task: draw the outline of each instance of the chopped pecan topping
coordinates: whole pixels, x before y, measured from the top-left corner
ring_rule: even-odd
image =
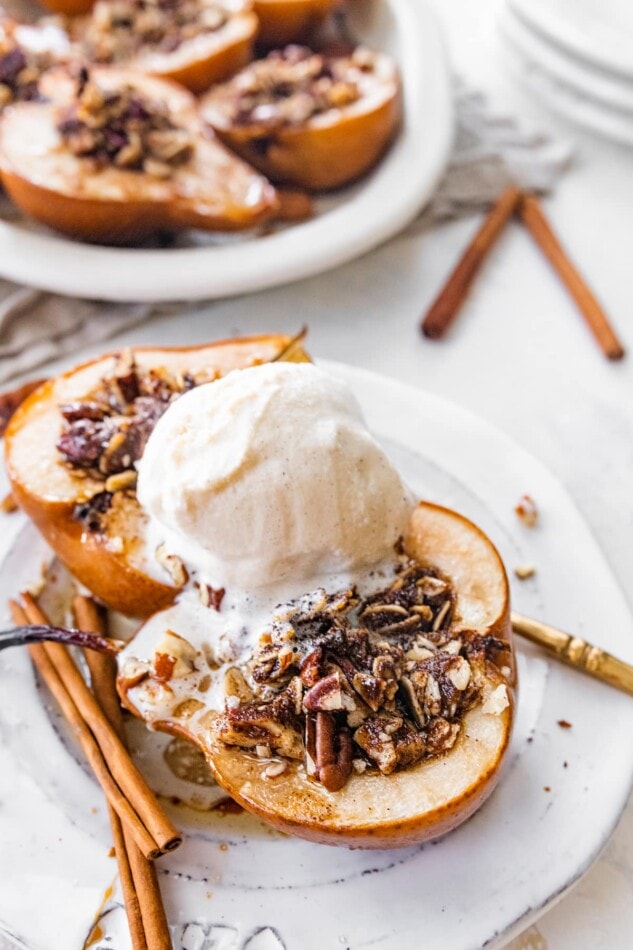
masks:
[[[374,715],[366,720],[354,734],[354,740],[383,774],[390,774],[398,768],[407,768],[420,760],[426,752],[425,736],[401,716],[388,716]]]
[[[214,378],[215,374],[186,375],[177,378],[161,367],[140,372],[131,353],[123,353],[118,358],[112,374],[105,377],[97,388],[82,400],[60,405],[62,428],[57,447],[64,461],[73,468],[88,472],[92,477],[105,481],[106,490],[110,492],[135,490],[135,464],[142,456],[148,439],[158,420],[174,399],[197,384]]]
[[[462,630],[454,633],[451,624],[454,596],[450,583],[435,571],[425,568],[398,551],[394,581],[385,589],[361,599],[353,589],[329,595],[321,589],[278,608],[250,661],[238,673],[232,671],[225,687],[227,711],[220,737],[226,743],[251,748],[263,743],[283,755],[279,743],[290,743],[295,758],[299,736],[304,747],[307,773],[331,790],[340,789],[352,773],[376,768],[386,774],[448,751],[457,740],[465,713],[481,699],[488,663],[494,663],[500,670],[509,669],[509,645],[493,637],[481,637]],[[275,739],[271,721],[291,730],[292,738]],[[290,714],[288,692],[291,688],[295,703]]]
[[[172,630],[168,630],[156,648],[154,658],[155,678],[165,683],[174,678],[186,676],[194,670],[197,652],[193,645]]]
[[[300,667],[300,678],[303,684],[307,687],[312,687],[317,684],[322,675],[323,652],[321,648],[316,648],[304,658]]]
[[[511,701],[506,684],[512,677],[512,657],[508,642],[459,628],[450,621],[455,597],[450,583],[435,571],[411,560],[397,548],[393,580],[389,586],[365,598],[352,589],[330,594],[321,589],[278,607],[248,662],[224,670],[224,709],[209,716],[208,725],[221,743],[249,751],[260,759],[280,758],[303,762],[307,775],[331,792],[340,791],[352,776],[376,770],[386,775],[449,752],[459,738],[466,713],[477,704],[486,714],[500,715]],[[176,678],[202,672],[197,662],[204,653],[170,630],[155,650],[154,677],[165,691]],[[262,776],[271,779],[284,773],[288,763],[262,762]],[[202,706],[198,698],[184,708],[183,715],[197,715]],[[200,693],[211,688],[210,675],[195,680]]]
[[[505,641],[490,635],[484,636],[472,634],[465,639],[464,653],[472,668],[478,669],[484,660],[492,663],[503,672],[504,669],[511,669],[512,663],[511,653],[509,644]]]
[[[120,673],[122,681],[126,688],[132,688],[140,684],[150,676],[151,667],[149,663],[129,657],[125,660]]]
[[[441,717],[434,720],[429,727],[427,734],[427,753],[432,756],[443,754],[449,751],[454,745],[457,739],[460,728],[460,724],[455,722],[450,722],[446,719]]]
[[[178,556],[167,551],[165,544],[161,544],[156,548],[155,557],[158,562],[170,576],[172,581],[176,587],[183,587],[188,579],[188,573],[182,561]]]
[[[411,718],[417,727],[422,729],[426,722],[426,716],[417,692],[408,676],[402,676],[399,683],[399,686],[403,700],[407,707]]]
[[[227,706],[234,708],[242,703],[249,703],[253,701],[254,695],[240,670],[235,667],[231,667],[226,671],[224,679],[224,691],[227,698]]]
[[[95,494],[87,500],[76,505],[73,511],[73,518],[78,521],[90,532],[97,532],[102,530],[104,517],[111,507],[113,495],[111,491],[104,490]]]
[[[343,694],[340,674],[336,671],[321,679],[305,693],[303,700],[304,708],[310,712],[325,711],[337,711],[343,709]]]
[[[256,125],[269,132],[284,126],[303,124],[316,116],[352,105],[362,97],[364,83],[375,67],[375,56],[369,51],[360,47],[349,56],[326,56],[301,46],[291,45],[282,50],[274,50],[266,58],[254,61],[233,79],[218,90],[218,99],[229,121],[236,125]]]
[[[165,653],[156,653],[154,659],[154,670],[155,678],[161,682],[165,683],[171,681],[176,663],[176,658]]]
[[[321,711],[316,713],[315,722],[315,753],[316,777],[330,792],[339,791],[345,785],[352,772],[352,744],[350,731],[347,727],[337,724],[335,717],[329,713]]]
[[[137,473],[132,470],[127,470],[115,474],[108,477],[105,484],[105,490],[113,493],[118,491],[133,490],[136,488],[137,478]]]
[[[301,685],[297,677],[270,703],[249,702],[236,707],[227,705],[226,712],[216,720],[215,726],[218,736],[224,743],[250,749],[265,745],[282,756],[293,759],[303,759],[304,751],[300,720],[301,696]]]
[[[129,171],[141,171],[159,178],[168,177],[176,167],[188,161],[194,150],[194,139],[188,130],[176,124],[164,103],[149,100],[131,85],[115,90],[105,90],[90,79],[85,69],[80,78],[80,87],[75,101],[61,110],[57,128],[62,140],[74,155],[90,160],[96,169],[112,165]],[[128,382],[124,377],[121,382],[124,387]]]
[[[199,593],[200,600],[203,606],[211,608],[218,612],[221,610],[221,606],[225,593],[225,588],[214,588],[210,585],[205,583],[196,583]]]

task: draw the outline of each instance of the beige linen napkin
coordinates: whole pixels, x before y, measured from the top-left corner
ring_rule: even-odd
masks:
[[[109,338],[146,320],[152,311],[150,304],[111,304],[59,296],[23,287],[0,278],[0,385],[18,374],[29,373],[37,367],[55,358]]]

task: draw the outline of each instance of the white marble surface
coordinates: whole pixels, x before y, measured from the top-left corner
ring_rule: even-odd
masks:
[[[303,322],[310,325],[310,350],[317,356],[338,359],[377,370],[441,394],[468,406],[513,435],[552,469],[564,482],[594,531],[630,601],[633,582],[631,474],[633,470],[633,356],[615,365],[603,359],[567,297],[525,233],[514,225],[506,233],[449,338],[439,344],[426,341],[416,332],[417,321],[478,222],[471,220],[449,225],[431,233],[400,237],[365,258],[325,276],[277,290],[200,307],[177,323],[157,320],[130,334],[128,342],[182,343],[232,334],[296,330]],[[456,69],[470,84],[488,91],[495,106],[578,143],[578,159],[547,207],[564,241],[608,310],[628,347],[633,349],[633,316],[630,311],[632,183],[630,152],[588,136],[550,114],[516,87],[504,62],[495,23],[500,0],[435,0]],[[633,809],[631,805],[603,856],[575,890],[512,946],[526,950],[628,950],[633,940]],[[573,570],[573,552],[569,552],[569,570]]]

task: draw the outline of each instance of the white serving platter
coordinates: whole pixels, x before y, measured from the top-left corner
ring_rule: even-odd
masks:
[[[316,218],[263,236],[202,237],[200,232],[188,234],[173,247],[158,249],[121,249],[96,247],[68,240],[19,217],[0,220],[0,276],[41,289],[94,299],[150,302],[212,298],[240,294],[290,282],[331,269],[365,253],[404,228],[428,202],[446,165],[452,140],[453,120],[451,85],[441,34],[434,14],[424,0],[352,0],[348,20],[350,33],[361,43],[393,54],[401,70],[404,94],[405,124],[397,140],[380,165],[366,179],[330,198],[319,200]]]
[[[418,950],[471,950],[501,946],[571,888],[601,851],[627,802],[633,775],[633,705],[628,697],[557,665],[519,644],[520,693],[519,711],[509,764],[494,797],[466,824],[434,844],[392,852],[353,852],[314,845],[275,833],[247,816],[224,817],[178,805],[169,808],[187,836],[183,848],[159,862],[159,869],[176,950]],[[495,540],[510,571],[516,564],[534,563],[538,574],[523,584],[512,577],[514,607],[585,637],[633,662],[633,625],[625,600],[590,532],[563,487],[543,466],[506,436],[476,416],[436,396],[358,369],[328,364],[358,396],[368,422],[413,488],[422,496],[455,507],[474,519]],[[106,818],[96,786],[37,688],[27,655],[17,649],[0,655],[0,930],[28,950],[56,950],[81,946],[99,915],[101,933],[92,950],[129,950],[119,892],[105,894],[116,878]],[[2,548],[7,551],[0,576],[0,603],[38,576],[45,548],[18,514],[2,520]],[[541,513],[540,526],[532,531],[519,524],[513,507],[526,490],[536,499]],[[132,734],[140,765],[169,796],[154,763],[155,749],[144,742],[136,727]]]

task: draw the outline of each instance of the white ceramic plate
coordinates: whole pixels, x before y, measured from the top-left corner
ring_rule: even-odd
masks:
[[[633,114],[627,109],[611,106],[598,96],[591,96],[577,83],[569,84],[568,77],[562,78],[560,68],[552,71],[544,59],[535,57],[533,49],[526,44],[522,36],[503,27],[502,20],[502,29],[509,43],[503,50],[504,59],[510,71],[550,109],[572,122],[612,141],[628,146],[633,146]]]
[[[112,300],[160,301],[211,298],[247,292],[293,281],[330,269],[364,253],[392,236],[410,222],[428,201],[446,164],[452,138],[452,100],[449,77],[438,23],[424,0],[364,0],[350,4],[349,27],[353,35],[368,46],[390,52],[400,65],[404,91],[405,121],[403,131],[383,161],[369,177],[333,198],[319,202],[319,212],[314,219],[266,236],[202,238],[200,233],[191,236],[190,246],[155,250],[101,248],[73,242],[21,220],[0,221],[0,276],[39,288],[82,297]]]
[[[602,68],[633,79],[633,7],[629,0],[507,0],[522,18],[551,40],[575,55]]]
[[[624,119],[630,119],[633,125],[633,81],[606,72],[576,58],[559,46],[551,42],[542,34],[536,31],[510,8],[505,6],[499,21],[502,33],[507,40],[526,60],[532,68],[545,70],[556,80],[585,97],[593,101],[596,105],[603,104],[610,110],[621,111]]]
[[[183,848],[159,862],[161,880],[177,950],[330,950],[341,948],[468,950],[502,945],[572,886],[602,849],[629,795],[633,772],[633,705],[628,698],[521,648],[519,715],[508,769],[492,799],[465,825],[435,844],[393,852],[353,852],[310,844],[274,833],[247,816],[228,817],[171,806],[175,821],[188,832]],[[422,495],[453,506],[475,519],[496,540],[509,568],[527,562],[538,566],[535,580],[513,583],[514,607],[576,632],[633,661],[633,628],[625,601],[590,533],[561,485],[531,456],[482,420],[435,396],[359,370],[333,364],[332,370],[354,388],[369,422],[413,487]],[[93,946],[99,950],[128,950],[119,894],[103,899],[115,877],[106,819],[98,791],[83,764],[66,743],[58,718],[43,705],[25,652],[14,650],[0,655],[0,929],[33,950],[81,947],[98,913],[103,936]],[[17,515],[1,522],[4,548],[19,534],[0,576],[0,602],[38,575],[44,550]],[[537,499],[542,525],[533,531],[523,528],[512,511],[517,500],[526,490]],[[132,734],[144,768],[165,792],[155,751],[139,740],[137,725]],[[212,798],[214,790],[202,788],[199,807]],[[201,791],[193,786],[179,796],[189,800]],[[556,724],[563,719],[573,724],[569,730]]]

